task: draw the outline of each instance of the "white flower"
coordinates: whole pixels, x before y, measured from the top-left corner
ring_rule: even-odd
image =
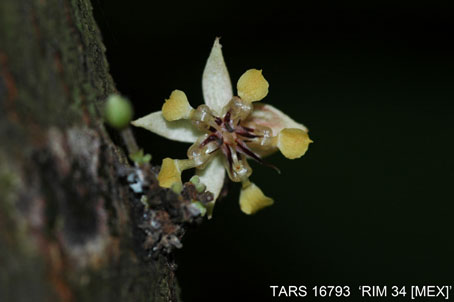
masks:
[[[231,181],[243,183],[240,197],[240,207],[244,213],[251,214],[273,203],[272,199],[265,196],[257,186],[248,180],[253,171],[247,162],[248,157],[262,163],[261,157],[269,154],[279,149],[283,155],[290,159],[300,158],[306,152],[311,141],[308,136],[306,127],[296,122],[273,106],[254,102],[262,100],[268,93],[268,83],[263,76],[261,70],[251,69],[245,72],[238,81],[237,86],[238,96],[234,96],[230,79],[223,57],[218,37],[214,43],[202,77],[202,85],[205,104],[195,109],[191,107],[185,94],[179,90],[174,90],[163,105],[162,110],[140,118],[131,123],[135,126],[141,127],[172,140],[193,143],[187,153],[188,159],[181,160],[168,158],[164,158],[158,178],[161,186],[169,188],[175,183],[181,183],[181,171],[195,167],[197,174],[210,192],[214,193],[214,200],[208,212],[211,216],[212,208],[223,186],[226,171]]]

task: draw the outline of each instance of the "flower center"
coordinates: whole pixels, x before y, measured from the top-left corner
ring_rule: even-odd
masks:
[[[188,149],[188,157],[196,162],[196,166],[203,166],[209,161],[216,151],[221,150],[226,159],[224,164],[230,179],[235,182],[241,182],[246,180],[252,174],[252,170],[247,162],[247,158],[251,158],[263,164],[263,162],[259,155],[252,151],[248,144],[262,145],[270,140],[271,134],[271,129],[261,126],[254,125],[249,122],[247,127],[241,123],[246,121],[253,108],[252,105],[243,101],[239,97],[235,97],[225,106],[223,116],[217,116],[205,105],[199,106],[191,117],[195,126],[206,133],[192,146]]]

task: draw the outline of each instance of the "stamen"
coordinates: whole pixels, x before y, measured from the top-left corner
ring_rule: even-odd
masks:
[[[239,135],[248,138],[259,138],[263,137],[263,135],[255,134],[252,133],[256,130],[255,129],[247,127],[241,126],[241,125],[237,127],[235,132]]]
[[[231,116],[231,112],[229,111],[225,114],[224,119],[224,126],[227,131],[231,133],[235,131],[231,124],[232,123]]]
[[[224,121],[225,123],[229,123],[230,121],[231,112],[229,110],[224,117]]]
[[[230,173],[233,174],[233,160],[231,150],[229,145],[227,144],[223,144],[222,147],[223,147],[223,151],[227,158],[229,166]]]
[[[213,141],[215,141],[219,138],[215,135],[211,135],[207,137],[200,145],[202,147]]]
[[[234,130],[229,123],[225,123],[224,125],[227,131],[230,133],[234,132]]]
[[[239,151],[250,157],[260,163],[264,162],[263,161],[261,158],[246,146],[242,144],[242,142],[236,139],[237,145],[239,148],[238,152]]]
[[[281,172],[279,168],[278,168],[274,165],[264,161],[260,157],[260,156],[256,154],[251,150],[244,144],[240,141],[236,140],[238,149],[239,148],[238,152],[239,151],[263,165],[273,169],[274,170],[279,174],[281,174]]]
[[[262,137],[257,135],[256,135],[246,132],[240,132],[236,131],[236,135],[237,134],[244,137],[249,138],[253,138]]]
[[[222,138],[219,137],[219,134],[206,134],[200,138],[188,149],[187,154],[188,158],[193,159],[196,167],[203,168],[209,161],[212,157],[212,154],[219,149],[222,144]]]
[[[249,127],[243,126],[241,126],[241,128],[249,132],[253,132],[256,130],[254,129]]]
[[[211,142],[216,141],[217,145],[218,146],[214,149],[208,152],[208,154],[211,154],[217,151],[223,143],[223,139],[219,137],[216,135],[211,135],[203,141],[200,145],[200,147],[204,147],[205,146]]]

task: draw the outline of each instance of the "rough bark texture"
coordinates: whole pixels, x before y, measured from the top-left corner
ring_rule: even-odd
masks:
[[[115,91],[115,86],[109,73],[100,34],[92,15],[90,0],[1,0],[0,6],[0,301],[177,301],[178,297],[173,264],[164,251],[179,245],[178,239],[184,232],[182,219],[175,219],[179,214],[167,214],[169,207],[162,205],[166,198],[181,203],[182,197],[158,188],[155,183],[153,172],[149,172],[149,181],[141,185],[161,211],[151,211],[138,200],[143,197],[132,192],[126,176],[136,173],[138,168],[130,167],[121,147],[120,135],[116,138],[117,144],[112,142],[100,118],[102,104],[107,95]],[[147,216],[156,216],[169,227],[157,235],[148,224]],[[152,171],[148,165],[144,171]]]

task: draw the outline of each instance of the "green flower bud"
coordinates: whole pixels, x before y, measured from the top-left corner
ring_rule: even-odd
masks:
[[[199,176],[195,175],[191,177],[190,182],[195,185],[198,185],[200,183],[200,179]]]
[[[204,216],[206,214],[207,210],[204,205],[201,205],[203,204],[198,201],[194,201],[192,204],[192,206],[196,208],[198,210],[199,210],[201,216]]]
[[[196,191],[199,193],[203,193],[206,189],[206,185],[202,183],[197,183],[199,184],[195,185]]]
[[[128,126],[133,116],[133,109],[131,104],[128,99],[116,94],[111,94],[108,98],[105,104],[104,111],[104,117],[106,122],[112,127],[120,130]]]
[[[129,154],[129,158],[133,161],[139,165],[141,165],[150,162],[150,161],[152,157],[150,154],[144,154],[144,153],[143,149],[141,149],[136,152],[131,154]]]

